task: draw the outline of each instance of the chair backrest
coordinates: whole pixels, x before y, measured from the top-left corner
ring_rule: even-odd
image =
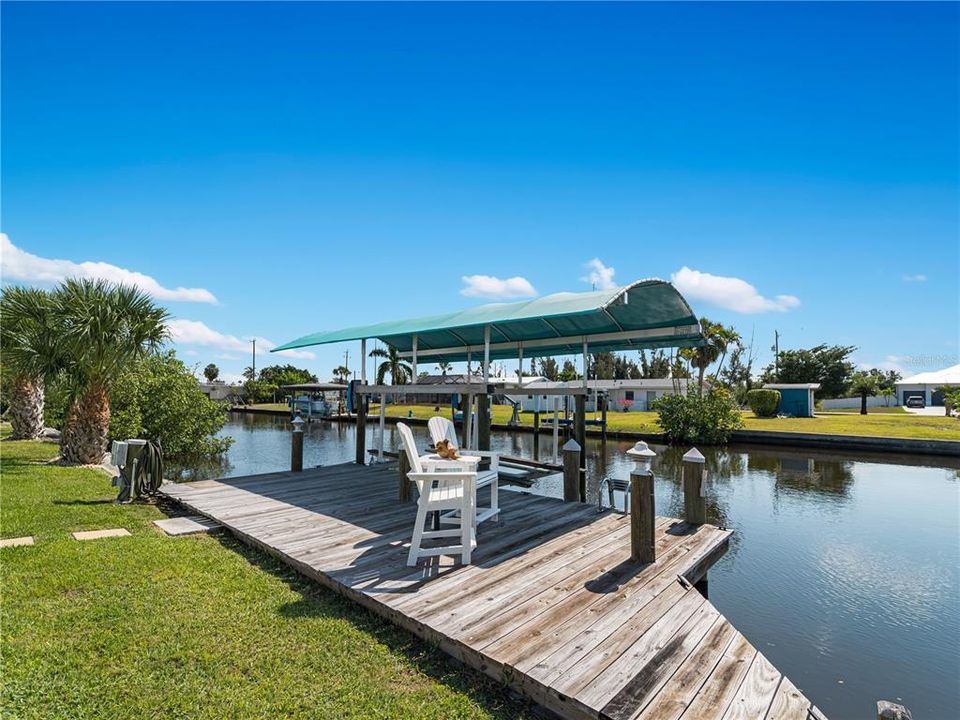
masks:
[[[459,449],[459,443],[454,423],[448,418],[440,416],[433,416],[428,422],[428,428],[433,442],[435,446],[444,439],[448,440],[453,447]]]
[[[420,462],[413,435],[410,427],[400,421],[397,425],[401,438],[402,449],[406,452],[411,470],[418,473],[423,471]]]

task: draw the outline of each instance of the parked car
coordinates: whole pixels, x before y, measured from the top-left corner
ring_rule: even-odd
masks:
[[[921,396],[912,396],[906,399],[906,407],[911,408],[925,408],[925,399]]]

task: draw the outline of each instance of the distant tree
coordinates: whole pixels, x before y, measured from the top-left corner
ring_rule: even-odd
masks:
[[[670,359],[663,350],[652,351],[649,360],[644,350],[639,352],[640,358],[640,377],[647,379],[660,379],[670,377]]]
[[[559,380],[564,382],[576,380],[581,378],[581,376],[578,372],[574,363],[570,360],[565,360],[558,376]]]
[[[589,377],[596,379],[613,379],[615,376],[616,358],[612,352],[602,352],[590,354],[589,370],[588,371]]]
[[[332,371],[334,382],[338,383],[347,384],[349,381],[351,372],[345,365],[336,366]]]
[[[448,361],[439,361],[436,365],[436,369],[440,372],[442,376],[446,376],[448,372],[453,368],[452,363]]]
[[[730,353],[728,366],[719,372],[719,381],[728,387],[738,403],[742,405],[746,400],[746,395],[752,388],[752,366],[753,358],[748,355],[745,361],[743,356],[748,351],[743,345],[737,344]]]
[[[772,363],[765,368],[760,379],[761,383],[819,383],[822,387],[815,393],[818,398],[843,397],[848,390],[855,366],[848,358],[856,348],[852,346],[830,346],[822,344],[809,349],[786,350],[779,352],[779,364]]]
[[[219,375],[219,369],[216,364],[210,363],[204,368],[203,372],[204,376],[209,383],[213,383],[217,379]]]
[[[706,370],[714,363],[719,360],[721,366],[728,349],[731,344],[739,341],[739,336],[734,329],[712,321],[702,316],[700,322],[701,332],[704,337],[704,344],[696,347],[682,349],[679,354],[698,370],[698,387],[702,393]]]
[[[385,358],[378,366],[376,373],[376,385],[384,385],[387,373],[391,378],[391,384],[396,385],[407,384],[412,375],[412,368],[402,360],[395,347],[375,348],[369,353],[369,357]]]
[[[674,358],[670,368],[670,377],[676,379],[681,379],[690,378],[690,372],[688,367],[679,354]]]
[[[246,380],[251,381],[256,379],[255,371],[252,366],[247,366],[242,373],[242,377]]]
[[[877,376],[868,372],[858,371],[851,376],[850,383],[850,388],[853,393],[860,396],[861,400],[861,404],[860,415],[867,415],[867,398],[877,393],[879,389],[879,382]]]
[[[275,365],[262,368],[259,372],[258,377],[260,381],[280,387],[284,385],[293,385],[319,382],[317,376],[305,369],[298,368],[290,364],[283,365]]]
[[[895,397],[896,393],[895,388],[891,387],[883,387],[878,391],[880,396],[885,398],[885,406],[890,407],[890,399]]]
[[[637,379],[641,377],[640,369],[634,361],[622,355],[616,355],[614,362],[614,379]]]
[[[539,374],[548,380],[554,382],[559,380],[560,373],[557,361],[552,357],[542,358],[539,361]]]

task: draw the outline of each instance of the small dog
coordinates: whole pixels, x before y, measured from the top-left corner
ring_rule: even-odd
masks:
[[[457,450],[446,438],[437,443],[435,447],[436,453],[438,455],[442,458],[450,460],[454,460],[458,459]]]

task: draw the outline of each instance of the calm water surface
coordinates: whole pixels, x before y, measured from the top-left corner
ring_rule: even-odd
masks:
[[[951,459],[837,454],[784,448],[702,448],[707,460],[709,521],[735,530],[729,552],[710,572],[710,599],[742,633],[834,720],[874,718],[876,699],[899,700],[912,710],[914,718],[960,719],[960,463]],[[283,418],[237,414],[222,432],[236,438],[223,467],[196,469],[198,475],[237,476],[289,468],[289,423]],[[304,467],[353,461],[355,425],[317,422],[306,427]],[[652,446],[659,453],[655,461],[657,514],[681,516],[682,493],[679,487],[681,449]],[[598,478],[604,475],[626,477],[631,466],[624,454],[631,442],[588,442],[589,494],[596,503]],[[492,446],[506,454],[532,456],[533,438],[528,434],[493,433]],[[556,478],[545,478],[529,491],[560,496],[561,486]],[[384,447],[396,449],[400,441],[388,425]],[[551,438],[541,436],[541,458],[552,453]],[[367,447],[375,447],[376,427],[367,427]],[[426,438],[426,428],[414,427],[416,436]]]

